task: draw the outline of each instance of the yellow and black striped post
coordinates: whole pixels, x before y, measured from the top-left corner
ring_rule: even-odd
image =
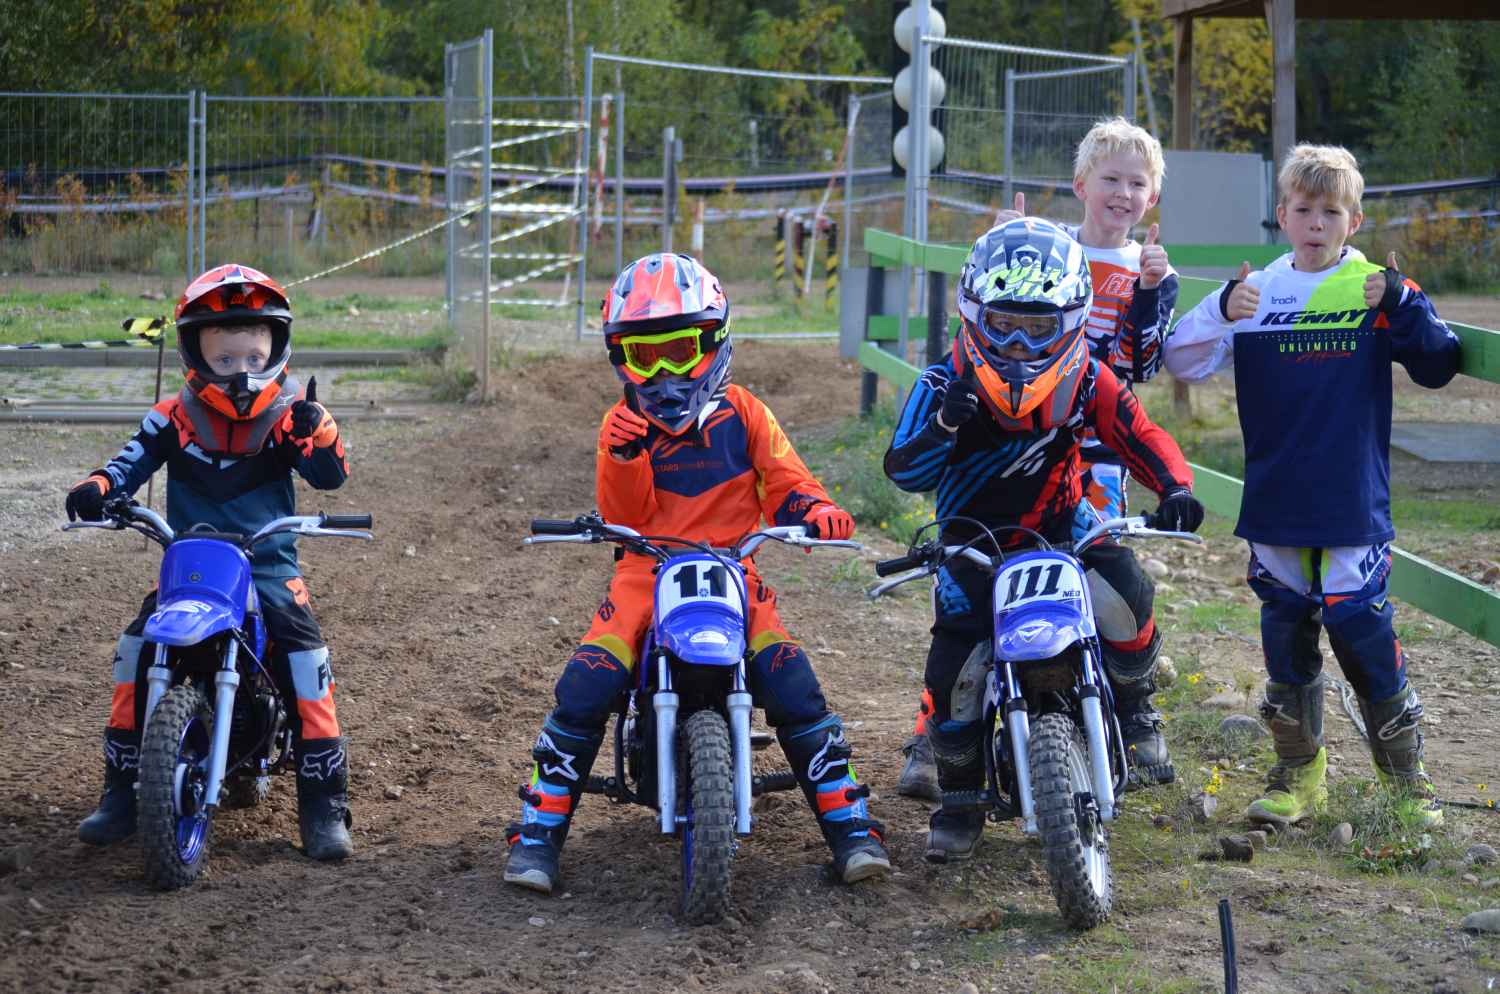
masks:
[[[791,222],[791,241],[793,256],[793,265],[792,282],[795,295],[800,297],[803,293],[804,272],[806,261],[805,253],[807,230],[799,216],[793,215]]]
[[[824,304],[825,310],[834,305],[838,294],[839,266],[837,224],[831,220],[825,220],[825,297]]]
[[[786,223],[785,210],[778,210],[775,225],[775,236],[773,262],[773,285],[778,285],[784,282],[786,277],[785,267],[786,245]]]

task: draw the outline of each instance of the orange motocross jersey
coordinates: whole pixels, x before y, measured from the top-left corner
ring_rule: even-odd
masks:
[[[673,437],[652,427],[641,453],[626,462],[612,457],[601,442],[596,457],[596,498],[602,516],[611,523],[631,527],[644,534],[680,537],[722,547],[731,545],[758,527],[762,518],[774,525],[800,525],[810,508],[832,501],[797,454],[769,408],[744,388],[730,384],[723,398],[700,420],[698,429]]]

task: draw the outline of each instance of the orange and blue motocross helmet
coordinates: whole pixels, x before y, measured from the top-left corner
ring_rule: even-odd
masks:
[[[251,420],[267,409],[277,397],[286,378],[290,351],[291,310],[285,289],[268,276],[250,267],[231,264],[217,266],[192,280],[178,300],[175,312],[179,353],[184,365],[187,385],[204,404],[232,420]],[[226,376],[215,373],[204,357],[200,345],[200,331],[206,327],[231,327],[263,323],[271,329],[272,344],[265,368],[257,373],[243,373]]]
[[[626,265],[604,298],[602,309],[604,337],[610,360],[629,393],[632,389],[641,414],[670,435],[681,434],[694,424],[709,404],[721,397],[729,379],[732,355],[728,302],[717,278],[691,256],[657,252]]]
[[[1049,428],[1067,421],[1083,380],[1089,358],[1084,326],[1092,300],[1092,281],[1087,258],[1080,244],[1061,227],[1039,218],[1023,217],[996,226],[978,238],[960,274],[957,298],[962,327],[953,344],[956,370],[972,369],[977,391],[998,423],[1011,430]]]

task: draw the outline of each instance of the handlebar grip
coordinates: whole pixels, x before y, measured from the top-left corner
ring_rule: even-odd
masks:
[[[370,529],[373,524],[373,516],[369,514],[340,514],[338,515],[324,515],[322,523],[324,527],[340,529]]]
[[[877,576],[884,577],[918,567],[926,563],[926,558],[921,556],[906,555],[895,559],[876,562],[875,569]]]
[[[574,535],[580,532],[579,524],[572,520],[543,519],[539,518],[531,520],[531,533],[539,535]]]

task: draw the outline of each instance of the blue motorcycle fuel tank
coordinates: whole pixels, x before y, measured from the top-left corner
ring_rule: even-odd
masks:
[[[174,541],[166,550],[161,567],[157,609],[146,622],[143,634],[148,641],[166,645],[185,646],[197,644],[216,634],[242,626],[251,589],[250,561],[236,545],[222,540],[186,538]]]

